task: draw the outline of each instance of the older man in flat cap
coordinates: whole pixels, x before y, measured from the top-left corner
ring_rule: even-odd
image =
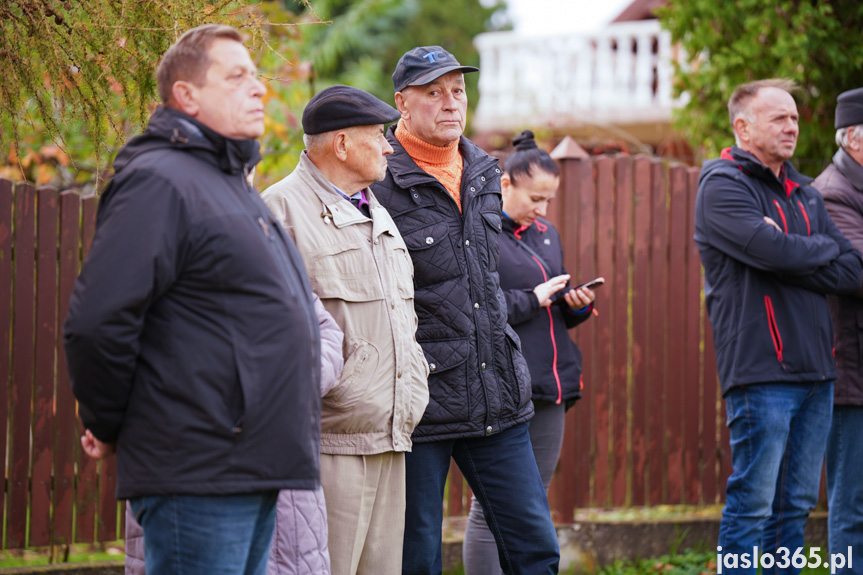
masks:
[[[368,187],[384,177],[387,167],[386,156],[394,151],[384,136],[384,125],[400,117],[395,109],[360,89],[336,85],[320,92],[307,105],[302,118],[306,148],[294,173],[266,190],[262,197],[293,238],[304,260],[313,289],[344,332],[344,369],[339,383],[322,399],[321,473],[329,527],[329,549],[333,575],[373,574],[394,575],[401,571],[405,505],[405,452],[411,449],[411,435],[428,402],[428,366],[415,337],[417,318],[414,308],[413,267],[408,252],[393,220]]]
[[[843,569],[843,573],[863,574],[863,440],[863,324],[863,289],[854,294],[828,297],[835,333],[835,356],[838,375],[834,385],[834,407],[826,454],[829,507],[829,547],[831,553],[841,553],[857,559],[857,563]],[[836,141],[839,148],[830,164],[815,180],[814,185],[823,195],[827,210],[836,226],[858,251],[863,252],[863,87],[839,94],[835,115]]]
[[[451,458],[456,462],[476,496],[497,544],[501,567],[506,574],[551,574],[559,572],[559,547],[546,495],[529,440],[528,422],[533,415],[530,377],[517,334],[507,323],[507,307],[497,270],[501,229],[501,170],[495,159],[464,137],[467,103],[464,74],[478,69],[462,65],[441,46],[416,47],[402,56],[392,76],[400,122],[387,133],[394,152],[388,159],[387,177],[373,187],[378,198],[387,207],[408,247],[415,269],[416,305],[419,321],[417,339],[423,347],[431,371],[429,406],[414,434],[414,449],[406,458],[408,488],[402,575],[441,574],[442,500]]]

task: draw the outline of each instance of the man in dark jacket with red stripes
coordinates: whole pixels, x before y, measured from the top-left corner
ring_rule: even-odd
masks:
[[[863,288],[849,295],[827,297],[836,333],[836,358],[838,375],[834,385],[834,403],[832,424],[828,438],[826,457],[829,506],[829,546],[831,553],[852,554],[858,558],[857,564],[844,568],[843,573],[856,574],[863,572],[863,441],[863,319]],[[863,251],[863,87],[839,94],[835,115],[836,139],[839,148],[831,164],[821,173],[813,184],[822,194],[828,212],[839,230],[849,239],[856,249]]]
[[[861,255],[831,222],[820,195],[789,162],[796,147],[799,117],[789,80],[764,80],[739,86],[731,96],[728,107],[737,145],[723,151],[720,158],[704,163],[696,202],[695,235],[705,270],[705,297],[714,334],[718,369],[726,405],[734,472],[729,479],[719,537],[724,573],[755,573],[765,554],[772,554],[774,562],[766,561],[765,572],[775,564],[780,569],[790,554],[803,546],[803,529],[810,510],[816,504],[822,463],[831,416],[835,371],[832,327],[825,294],[855,293],[861,286]]]

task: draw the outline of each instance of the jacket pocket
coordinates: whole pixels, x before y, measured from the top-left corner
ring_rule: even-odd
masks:
[[[532,394],[531,383],[531,378],[526,360],[523,355],[519,337],[511,325],[505,324],[505,333],[509,355],[511,369],[509,377],[501,373],[502,392],[506,394],[502,399],[502,406],[505,413],[511,411],[515,415],[529,402]],[[515,381],[510,382],[510,377],[514,377]],[[508,384],[512,386],[508,390]]]
[[[383,299],[384,295],[380,285],[378,272],[372,255],[368,247],[355,242],[342,245],[326,246],[311,252],[306,262],[312,289],[321,299],[339,299],[352,302],[362,302]]]
[[[472,383],[468,381],[467,362],[470,344],[467,338],[455,338],[451,339],[420,341],[429,367],[429,402],[422,420],[422,424],[465,422],[470,419],[471,410],[470,389]]]
[[[485,225],[486,245],[484,251],[486,255],[484,263],[491,272],[497,271],[499,264],[499,251],[498,244],[502,229],[501,215],[496,212],[482,212],[481,217]]]
[[[356,406],[361,399],[372,399],[364,398],[365,392],[369,386],[370,380],[375,373],[379,359],[378,349],[370,342],[362,338],[354,337],[347,343],[345,352],[346,356],[344,365],[339,382],[323,399],[323,405],[336,411],[344,412]]]
[[[402,237],[410,253],[414,268],[415,278],[415,284],[417,288],[441,282],[461,275],[461,271],[450,236],[449,228],[446,222],[441,221],[418,228],[403,231]]]
[[[783,362],[783,346],[780,332],[779,331],[775,316],[772,300],[769,296],[764,296],[765,306],[767,317],[768,325],[776,354],[777,360],[780,364]]]

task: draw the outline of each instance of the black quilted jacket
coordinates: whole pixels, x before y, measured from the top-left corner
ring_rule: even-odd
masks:
[[[388,139],[395,151],[389,158],[387,177],[373,187],[374,193],[394,219],[410,252],[414,266],[415,304],[419,322],[416,336],[430,365],[430,400],[422,420],[412,436],[416,442],[480,436],[499,432],[531,418],[533,413],[530,378],[517,335],[507,323],[507,310],[497,273],[501,227],[500,169],[496,160],[465,138],[461,138],[459,149],[465,161],[461,185],[462,213],[443,185],[416,165],[394,136],[395,125],[389,129]]]

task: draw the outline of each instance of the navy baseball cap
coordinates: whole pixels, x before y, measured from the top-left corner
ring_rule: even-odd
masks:
[[[345,85],[334,85],[323,90],[313,97],[305,108],[302,117],[303,133],[311,135],[358,126],[367,126],[394,122],[400,118],[400,113],[393,107],[365,91]]]
[[[454,56],[439,46],[425,46],[412,49],[403,55],[400,59],[392,76],[394,91],[399,92],[409,86],[425,85],[446,74],[453,71],[470,72],[478,72],[478,68],[471,66],[464,66],[459,63]]]

